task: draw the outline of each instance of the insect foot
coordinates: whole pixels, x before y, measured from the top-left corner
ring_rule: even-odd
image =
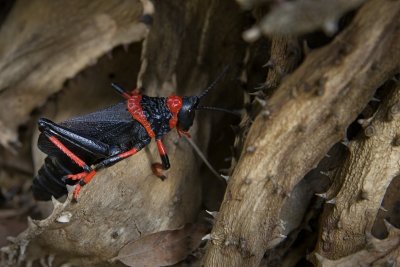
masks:
[[[163,167],[161,163],[153,163],[151,167],[152,169],[153,174],[160,178],[163,182],[167,177],[163,173]]]

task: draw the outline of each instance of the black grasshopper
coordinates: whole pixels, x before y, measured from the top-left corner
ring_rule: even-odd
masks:
[[[179,135],[189,136],[188,131],[192,125],[195,115],[195,110],[204,109],[224,110],[219,108],[200,106],[199,102],[226,72],[226,67],[222,74],[203,92],[198,96],[179,97],[174,95],[167,97],[151,97],[139,94],[137,90],[129,93],[116,84],[111,84],[126,100],[108,108],[85,115],[73,118],[57,124],[42,117],[38,122],[41,133],[38,142],[38,148],[48,155],[34,180],[32,188],[34,196],[37,200],[49,200],[53,196],[57,198],[67,194],[66,184],[76,184],[73,195],[77,199],[80,189],[92,179],[99,170],[110,166],[136,153],[150,143],[151,139],[155,138],[162,163],[153,163],[152,168],[154,174],[163,179],[162,171],[170,167],[169,159],[162,141],[163,136],[176,127]]]

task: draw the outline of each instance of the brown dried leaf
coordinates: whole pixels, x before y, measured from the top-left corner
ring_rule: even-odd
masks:
[[[115,259],[120,261],[129,266],[162,266],[171,265],[183,260],[187,257],[187,255],[199,246],[202,238],[210,229],[204,224],[192,224],[188,223],[182,228],[174,230],[170,230],[162,231],[150,234],[129,243],[120,250],[118,255]]]

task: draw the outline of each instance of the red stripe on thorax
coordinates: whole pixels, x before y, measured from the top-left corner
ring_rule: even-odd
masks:
[[[178,96],[172,95],[173,96],[169,96],[166,101],[168,109],[169,109],[172,114],[172,118],[169,121],[169,125],[170,129],[173,129],[176,125],[178,121],[178,114],[180,110],[182,107],[182,98]]]
[[[155,135],[152,129],[150,124],[147,119],[144,113],[140,101],[141,103],[142,96],[140,95],[132,95],[127,101],[128,110],[131,114],[135,120],[142,124],[142,125],[146,130],[148,134],[151,138],[155,137]]]

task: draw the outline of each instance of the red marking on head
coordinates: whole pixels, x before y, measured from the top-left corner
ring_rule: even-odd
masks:
[[[178,96],[172,95],[173,96],[169,96],[166,101],[168,109],[169,109],[172,114],[172,118],[169,121],[169,125],[170,129],[173,129],[176,125],[178,121],[178,114],[180,110],[182,107],[182,98]]]
[[[146,130],[148,134],[151,138],[155,137],[155,135],[151,127],[151,126],[143,112],[143,111],[140,101],[141,103],[142,96],[137,94],[138,95],[133,95],[128,99],[127,104],[128,111],[129,111],[135,120],[142,124],[142,125]]]

